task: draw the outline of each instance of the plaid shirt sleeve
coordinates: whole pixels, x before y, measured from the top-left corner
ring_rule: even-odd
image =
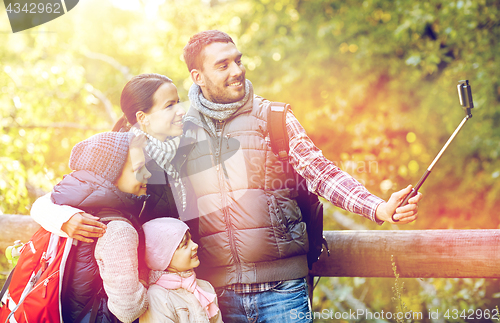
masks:
[[[321,150],[317,148],[308,136],[303,128],[291,111],[286,116],[286,125],[289,138],[289,161],[293,168],[306,180],[309,191],[319,195],[330,201],[334,205],[354,213],[362,215],[371,220],[381,225],[384,221],[377,221],[375,215],[378,205],[385,201],[380,198],[372,194],[360,183],[350,175],[343,171],[332,162],[324,157]]]

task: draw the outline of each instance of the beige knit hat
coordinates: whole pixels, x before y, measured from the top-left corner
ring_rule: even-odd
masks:
[[[165,271],[169,265],[175,252],[182,240],[186,232],[189,228],[183,221],[173,218],[162,217],[147,222],[143,225],[143,229],[145,237],[145,259],[148,267],[152,270]]]

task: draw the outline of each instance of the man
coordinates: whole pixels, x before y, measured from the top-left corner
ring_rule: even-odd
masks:
[[[225,322],[246,322],[250,321],[269,322],[292,322],[291,312],[305,314],[310,311],[305,278],[308,272],[306,256],[307,250],[307,236],[298,207],[293,198],[293,188],[289,188],[291,173],[283,170],[282,164],[270,150],[267,123],[267,112],[268,101],[254,94],[252,84],[245,77],[245,68],[240,60],[242,56],[229,36],[223,32],[212,30],[194,34],[184,49],[184,57],[194,83],[189,92],[191,107],[185,118],[185,134],[199,142],[187,157],[187,171],[198,199],[200,244],[201,276],[211,282],[218,291],[220,308]],[[304,130],[290,111],[286,116],[286,125],[289,138],[289,164],[306,179],[309,190],[324,197],[337,206],[362,215],[377,223],[392,222],[392,216],[402,224],[414,221],[417,217],[419,194],[405,207],[397,207],[410,191],[411,186],[393,194],[387,202],[369,193],[361,184],[327,160],[307,136]]]

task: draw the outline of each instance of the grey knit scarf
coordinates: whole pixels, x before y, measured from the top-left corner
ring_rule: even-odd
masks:
[[[132,126],[130,131],[137,135],[144,134],[147,138],[147,144],[145,149],[148,156],[154,160],[174,181],[173,186],[175,190],[173,193],[176,198],[177,203],[181,203],[183,212],[186,208],[186,191],[185,186],[181,178],[179,173],[171,163],[171,160],[175,157],[180,141],[180,137],[174,137],[163,142],[136,127]]]
[[[226,120],[232,116],[252,98],[253,98],[253,85],[247,78],[245,81],[245,96],[241,100],[231,103],[225,104],[215,103],[208,100],[203,96],[201,89],[195,82],[191,87],[188,94],[190,100],[193,107],[197,110],[204,116],[221,121]],[[207,123],[215,135],[216,132],[213,122],[209,121]]]

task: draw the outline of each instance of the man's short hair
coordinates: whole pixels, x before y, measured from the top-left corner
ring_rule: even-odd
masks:
[[[203,70],[203,61],[202,52],[204,48],[212,43],[218,42],[229,43],[229,42],[234,43],[231,37],[227,34],[223,32],[216,30],[209,30],[198,33],[191,37],[187,44],[184,48],[183,53],[184,59],[187,65],[189,72],[194,69]]]

